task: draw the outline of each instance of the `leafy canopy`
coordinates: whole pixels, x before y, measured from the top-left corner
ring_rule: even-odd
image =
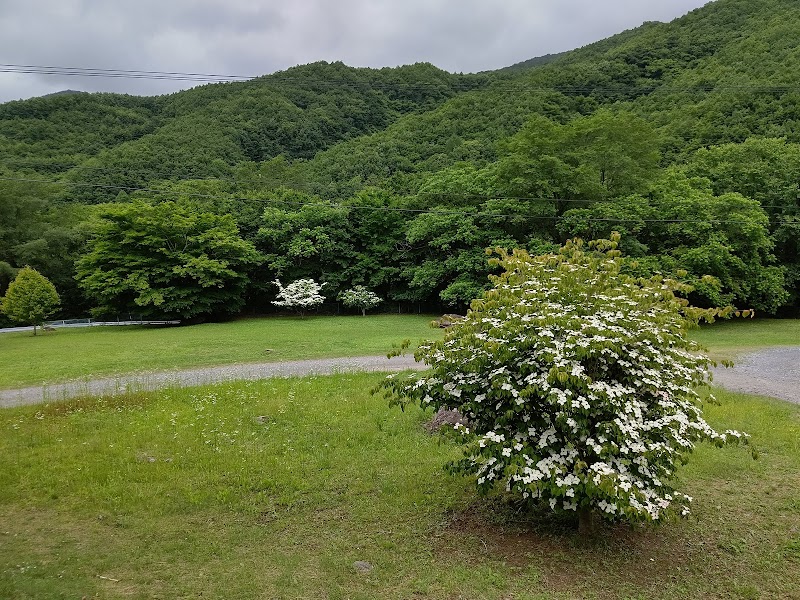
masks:
[[[94,237],[89,244],[88,252],[78,260],[77,276],[83,289],[96,302],[100,312],[107,314],[134,312],[143,316],[188,318],[216,313],[235,312],[243,306],[245,290],[248,282],[247,268],[259,261],[259,255],[250,243],[242,240],[232,216],[196,211],[190,206],[169,202],[150,204],[141,200],[125,204],[111,205],[100,214]]]
[[[495,287],[474,303],[466,319],[450,328],[444,340],[420,346],[415,358],[430,365],[429,372],[388,377],[383,386],[394,402],[458,410],[470,420],[468,426],[457,426],[465,456],[450,466],[472,477],[483,492],[499,485],[518,497],[547,502],[554,511],[579,511],[582,520],[597,512],[610,520],[647,521],[661,520],[672,506],[687,514],[690,498],[674,490],[669,481],[698,441],[709,441],[719,446],[745,437],[736,431],[717,433],[703,419],[697,387],[707,382],[709,361],[686,336],[688,326],[729,313],[732,309],[705,310],[692,307],[678,295],[690,291],[687,285],[659,277],[638,279],[624,273],[617,233],[608,240],[594,241],[588,249],[578,239],[569,242],[557,253],[532,258],[524,250],[502,251],[496,262],[506,271],[493,279]]]
[[[36,332],[36,326],[43,325],[44,320],[50,316],[58,309],[60,302],[59,296],[53,284],[33,268],[26,266],[18,272],[17,276],[10,284],[0,304],[0,310],[13,321],[25,325],[34,325],[34,336]]]
[[[702,306],[721,306],[733,304],[773,313],[788,300],[783,266],[775,265],[774,244],[769,234],[770,219],[758,202],[737,193],[714,194],[707,178],[688,177],[679,168],[666,169],[647,195],[632,195],[609,202],[599,202],[589,207],[568,210],[557,228],[565,235],[604,238],[614,229],[624,233],[623,243],[626,255],[637,259],[640,271],[674,273],[682,269],[687,271],[693,288],[692,301]],[[719,285],[708,285],[702,278],[711,274]]]

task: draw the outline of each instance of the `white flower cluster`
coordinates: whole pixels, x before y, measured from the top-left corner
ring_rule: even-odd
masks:
[[[325,299],[320,293],[322,288],[325,284],[318,284],[312,279],[301,279],[295,281],[284,287],[278,279],[274,283],[278,286],[279,290],[277,297],[279,298],[271,303],[275,305],[290,308],[310,308],[322,304]]]
[[[746,439],[737,431],[716,432],[703,420],[696,388],[708,382],[708,361],[684,335],[695,312],[673,293],[675,282],[633,279],[621,273],[621,260],[614,254],[589,254],[570,244],[558,255],[533,258],[518,250],[499,261],[507,270],[482,300],[475,302],[466,320],[451,328],[443,341],[421,346],[416,356],[431,365],[430,373],[386,380],[397,401],[457,409],[470,420],[470,427],[457,427],[465,448],[464,457],[453,466],[474,476],[479,487],[489,489],[501,481],[507,490],[527,498],[546,500],[554,510],[592,509],[610,519],[658,520],[676,501],[681,514],[688,514],[688,499],[668,485],[677,467],[698,441],[706,440],[718,445]]]

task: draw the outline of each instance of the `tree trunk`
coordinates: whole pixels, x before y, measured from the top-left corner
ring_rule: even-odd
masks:
[[[362,308],[362,316],[365,316],[366,312],[366,310]]]
[[[33,328],[33,333],[35,337],[37,334],[37,327],[34,323]]]
[[[598,521],[596,512],[590,507],[581,507],[578,512],[579,520],[578,530],[580,535],[583,537],[588,537],[593,535],[596,533]]]

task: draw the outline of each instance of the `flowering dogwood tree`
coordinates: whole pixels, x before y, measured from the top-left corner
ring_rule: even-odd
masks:
[[[293,282],[284,287],[278,279],[274,283],[279,287],[278,300],[272,301],[274,305],[298,310],[302,317],[306,310],[322,304],[325,299],[320,292],[325,283],[319,284],[312,279],[301,279]]]
[[[579,239],[567,243],[559,253],[532,258],[524,251],[502,252],[496,261],[506,272],[494,278],[495,287],[475,302],[465,320],[452,326],[441,341],[421,345],[414,357],[430,366],[427,372],[390,376],[383,385],[393,402],[459,410],[470,422],[455,427],[464,446],[464,457],[450,466],[473,477],[484,492],[498,485],[523,498],[546,502],[554,511],[576,511],[582,533],[592,531],[598,514],[610,520],[651,521],[662,519],[670,508],[688,515],[690,498],[670,487],[677,465],[683,463],[697,442],[706,440],[718,446],[747,439],[737,431],[716,432],[703,420],[697,387],[707,383],[710,362],[686,336],[687,329],[699,320],[728,315],[732,309],[699,310],[677,295],[690,290],[677,281],[659,278],[637,279],[624,273],[615,233],[611,240],[598,240],[587,249]]]
[[[354,307],[360,309],[364,317],[367,310],[373,308],[381,303],[382,299],[378,295],[361,285],[357,285],[352,288],[345,291],[339,297],[342,302],[347,306]]]

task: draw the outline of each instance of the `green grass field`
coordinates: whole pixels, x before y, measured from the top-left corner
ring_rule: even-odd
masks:
[[[430,329],[431,316],[403,315],[372,315],[365,317],[358,316],[244,319],[230,322],[166,328],[131,327],[102,327],[59,329],[49,334],[34,336],[29,332],[0,334],[0,389],[5,389],[132,372],[166,370],[199,366],[278,361],[302,359],[386,354],[393,344],[409,339],[415,342],[441,335],[441,330]]]
[[[500,495],[480,498],[467,480],[446,474],[442,466],[458,452],[448,441],[425,433],[421,425],[430,416],[415,408],[401,412],[370,392],[381,374],[345,375],[230,383],[106,398],[87,398],[0,411],[0,598],[29,599],[82,598],[449,598],[525,599],[608,598],[796,598],[800,583],[800,405],[724,392],[717,394],[722,405],[706,407],[706,417],[715,428],[749,431],[760,458],[754,461],[745,449],[700,447],[680,473],[679,489],[695,497],[692,517],[656,527],[606,527],[590,542],[577,537],[573,524],[545,514],[525,514],[506,504]],[[796,322],[742,321],[696,332],[704,345],[727,352],[790,342]],[[341,324],[340,339],[361,331],[363,348],[410,337],[385,316]],[[416,325],[420,337],[441,334],[403,316],[406,331]],[[368,561],[374,568],[366,574],[354,570],[354,561]],[[141,340],[182,330],[140,331]],[[367,340],[367,322],[375,324],[376,340]],[[291,332],[317,320],[292,321]],[[321,346],[294,349],[303,358]],[[115,336],[137,334],[137,330],[111,331]],[[199,329],[197,343],[212,336]],[[245,320],[240,327],[263,326]]]
[[[771,346],[800,346],[800,319],[762,319],[754,320],[733,318],[729,320],[721,320],[692,331],[690,336],[709,349],[712,356],[723,358],[733,358],[745,352]]]
[[[222,384],[216,386],[4,410],[0,420],[0,597],[20,599],[81,598],[516,598],[797,598],[800,570],[800,406],[732,394],[719,394],[723,405],[708,408],[712,425],[749,431],[761,456],[755,462],[744,448],[700,449],[681,473],[680,488],[695,497],[693,517],[656,528],[608,527],[591,543],[580,540],[569,525],[549,517],[518,514],[498,497],[480,498],[466,480],[446,474],[441,467],[457,453],[449,443],[422,431],[422,411],[390,409],[383,398],[368,393],[381,375],[350,375]],[[362,574],[353,569],[354,561],[369,561],[374,570]]]
[[[366,317],[330,317],[245,319],[229,322],[170,328],[126,327],[103,327],[64,329],[38,336],[26,333],[0,334],[0,389],[4,389],[127,373],[165,370],[203,366],[333,357],[386,354],[391,346],[404,340],[436,339],[442,335],[441,331],[429,327],[432,316],[400,315],[374,315]],[[708,347],[715,358],[730,358],[741,352],[773,345],[800,345],[800,320],[739,320],[719,322],[692,332],[692,337]]]

